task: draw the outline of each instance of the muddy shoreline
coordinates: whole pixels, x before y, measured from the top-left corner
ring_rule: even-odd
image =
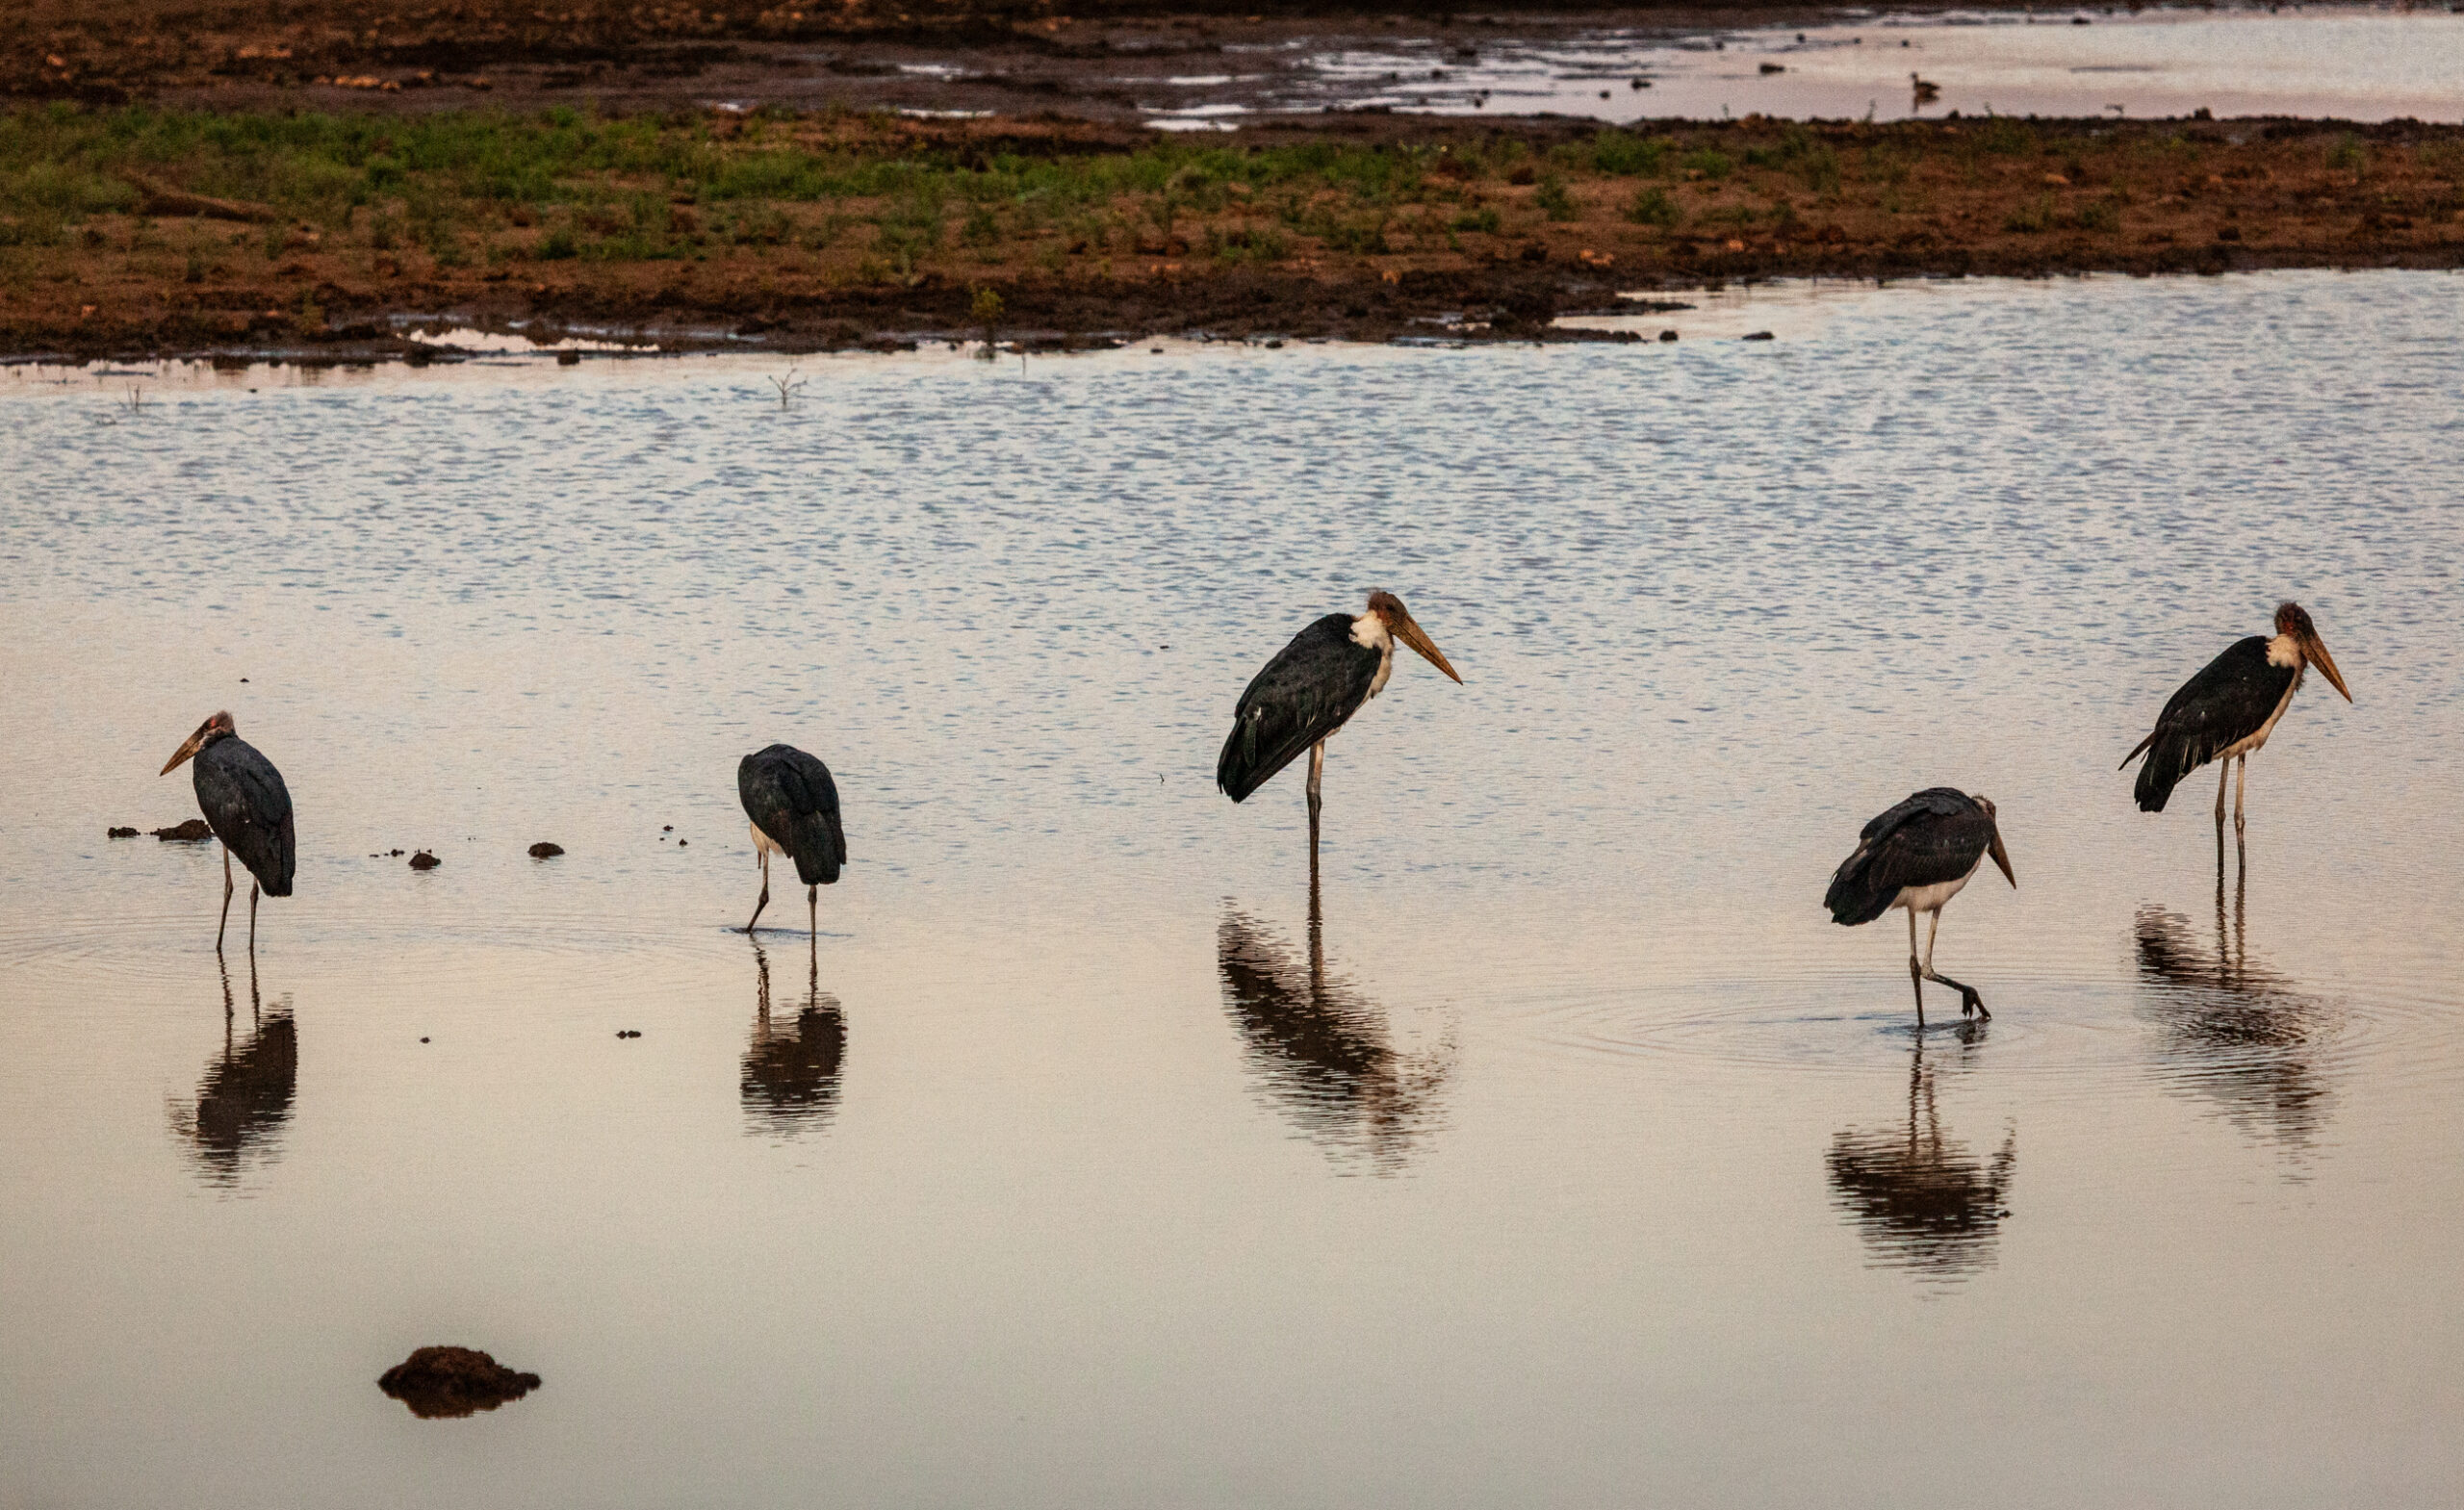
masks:
[[[520,111],[562,104],[617,112],[696,110],[714,104],[1024,115],[1052,109],[1092,120],[1132,120],[1161,98],[1266,106],[1311,55],[1361,47],[1427,49],[1457,55],[1506,42],[1547,44],[1617,31],[1679,35],[1727,28],[1804,26],[1852,13],[1835,6],[1717,3],[1564,5],[1497,13],[1426,5],[1055,4],[861,0],[807,9],[739,0],[674,7],[619,0],[575,0],[551,9],[488,0],[376,13],[330,0],[191,0],[172,19],[156,0],[25,0],[0,15],[0,100],[158,105],[224,111],[348,110],[392,114],[482,107]],[[1907,14],[1955,9],[1944,0],[1920,0]],[[1191,75],[1233,74],[1193,87]]]
[[[436,356],[409,328],[424,320],[671,350],[827,350],[964,339],[1046,350],[1175,333],[1225,338],[1609,340],[1549,327],[1554,316],[1632,308],[1626,296],[1773,279],[2198,274],[2288,268],[2464,268],[2464,127],[2293,121],[1658,122],[1630,133],[1554,117],[1503,121],[1362,115],[1271,125],[1202,142],[1058,116],[939,122],[778,112],[669,119],[424,116],[436,139],[399,141],[352,117],[45,117],[56,137],[84,122],[91,139],[53,143],[59,175],[79,174],[97,209],[73,217],[2,202],[0,355],[75,360],[174,356],[346,361]],[[275,204],[230,196],[264,174],[258,148],[135,168],[109,154],[132,131],[175,128],[182,142],[241,129],[315,137],[286,149],[289,179],[324,187]],[[524,200],[448,166],[422,177],[440,141],[497,160],[556,142],[580,166],[533,165]],[[687,169],[627,167],[618,146],[655,166],[691,158]]]

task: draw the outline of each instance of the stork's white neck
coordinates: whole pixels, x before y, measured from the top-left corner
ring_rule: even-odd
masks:
[[[2298,687],[2306,671],[2306,661],[2296,639],[2290,634],[2278,633],[2270,640],[2266,658],[2272,665],[2292,668],[2296,672],[2295,686]]]
[[[1382,618],[1374,613],[1366,613],[1353,619],[1349,636],[1354,643],[1376,651],[1380,657],[1380,664],[1369,689],[1369,697],[1373,698],[1381,692],[1391,674],[1393,663],[1394,640]]]

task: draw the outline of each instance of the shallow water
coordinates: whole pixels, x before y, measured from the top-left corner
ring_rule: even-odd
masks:
[[[0,379],[0,656],[12,800],[0,837],[0,1505],[1498,1504],[2450,1504],[2464,1488],[2464,1329],[2450,1271],[2459,1202],[2458,642],[2463,282],[2449,274],[2311,274],[1758,293],[1677,318],[1687,339],[1630,347],[1171,347],[1051,360],[809,358],[788,405],[757,358]],[[1399,591],[1467,678],[1458,688],[1414,659],[1329,751],[1324,892],[1313,913],[1295,776],[1237,808],[1212,790],[1212,761],[1242,683],[1298,626],[1377,584]],[[2289,595],[2310,606],[2357,700],[2312,681],[2252,768],[2246,860],[2219,857],[2202,780],[2147,817],[2114,766],[2176,684]],[[1984,989],[1993,1021],[1913,1033],[1898,922],[1839,930],[1815,904],[1865,817],[1936,781],[1994,797],[2021,884],[1987,873],[1946,913],[1938,963]],[[257,955],[217,967],[213,849],[102,836],[193,810],[162,758],[218,705],[283,768],[301,815],[298,896],[264,905]],[[732,780],[739,754],[780,737],[822,753],[839,776],[853,859],[808,948],[791,885],[745,940],[757,878]],[[546,1384],[468,1420],[417,1420],[373,1380],[421,1344],[476,1345]]]
[[[2464,115],[2464,15],[2436,8],[2324,7],[2303,9],[1993,12],[1863,16],[1825,25],[1700,32],[1606,28],[1548,40],[1489,40],[1476,29],[1390,45],[1366,44],[1315,57],[1288,90],[1281,108],[1378,105],[1444,113],[1552,113],[1614,120],[1762,115],[1826,119],[1938,117],[1948,113],[2130,117],[2290,115],[2375,121],[2400,117],[2451,122]],[[1911,74],[1938,86],[1938,97],[1918,99]]]

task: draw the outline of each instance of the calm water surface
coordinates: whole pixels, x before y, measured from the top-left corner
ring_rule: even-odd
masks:
[[[784,409],[752,360],[0,380],[0,663],[9,803],[0,823],[0,1505],[2449,1505],[2464,1495],[2464,1322],[2452,1265],[2464,1183],[2457,740],[2464,735],[2463,281],[2440,274],[2313,275],[1787,293],[1679,320],[1771,326],[1783,339],[1591,348],[1173,348],[1046,361],[819,360]],[[1468,684],[1410,660],[1329,754],[1325,884],[1313,913],[1296,778],[1235,808],[1211,789],[1214,755],[1245,678],[1302,623],[1382,584],[1403,594]],[[2148,817],[2115,768],[2175,685],[2288,595],[2310,606],[2357,700],[2311,684],[2251,769],[2247,857],[2220,864],[2201,780]],[[1938,963],[1985,989],[1993,1022],[1912,1033],[1898,922],[1836,929],[1816,901],[1865,817],[1937,781],[1995,798],[2021,886],[1988,872],[1946,913]],[[283,767],[300,812],[298,896],[265,905],[257,960],[213,953],[214,850],[102,836],[193,811],[163,757],[217,706]],[[808,949],[791,888],[746,940],[757,872],[732,785],[736,756],[775,738],[822,752],[842,785],[853,861]],[[483,1346],[546,1385],[491,1415],[419,1421],[372,1381],[426,1343]]]
[[[1316,56],[1274,93],[1282,110],[1375,105],[1441,113],[1551,113],[1623,121],[1762,114],[1784,118],[1889,119],[1961,113],[2074,116],[2294,115],[2376,121],[2401,117],[2451,122],[2464,116],[2464,20],[2450,7],[2325,6],[2249,9],[1982,11],[1914,15],[1875,14],[1826,24],[1702,32],[1608,27],[1538,41],[1458,28],[1450,38],[1363,44]],[[1221,106],[1161,111],[1155,124],[1223,124]],[[1938,98],[1920,102],[1910,85],[1912,72],[1940,87]]]

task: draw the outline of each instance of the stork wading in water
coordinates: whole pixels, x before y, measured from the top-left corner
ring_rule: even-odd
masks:
[[[224,850],[225,889],[217,938],[218,955],[222,947],[234,884],[230,861],[235,853],[252,876],[248,947],[252,957],[258,894],[280,898],[292,895],[295,865],[295,839],[293,806],[281,774],[260,752],[237,736],[231,713],[220,710],[205,721],[168,759],[159,775],[193,759],[192,781],[200,810]]]
[[[792,746],[775,744],[742,758],[738,772],[738,788],[761,867],[762,888],[754,912],[743,931],[750,935],[769,899],[770,857],[774,853],[790,857],[808,891],[808,923],[817,939],[817,886],[835,883],[847,857],[837,793],[831,774],[821,760]]]
[[[2215,817],[2220,838],[2226,783],[2238,759],[2241,776],[2235,784],[2234,820],[2237,835],[2243,832],[2247,755],[2264,746],[2312,665],[2350,703],[2351,695],[2306,610],[2288,601],[2276,607],[2273,637],[2252,635],[2235,643],[2184,684],[2166,704],[2152,732],[2124,757],[2123,768],[2143,753],[2146,757],[2136,779],[2135,796],[2142,811],[2162,812],[2175,784],[2211,759],[2220,764]]]
[[[1406,644],[1459,685],[1463,680],[1396,596],[1379,590],[1369,595],[1366,610],[1358,616],[1328,614],[1305,627],[1255,676],[1238,701],[1235,724],[1219,755],[1218,787],[1240,804],[1306,750],[1310,757],[1307,794],[1312,875],[1317,872],[1325,740],[1384,688],[1392,672],[1396,643]]]
[[[2015,877],[1999,833],[1993,803],[1985,798],[1939,786],[1917,792],[1864,825],[1857,849],[1835,872],[1823,902],[1836,923],[1852,927],[1875,920],[1895,907],[1908,909],[1911,947],[1909,965],[1920,1030],[1923,1025],[1923,981],[1930,980],[1961,992],[1963,1014],[1990,1019],[1977,989],[1934,971],[1931,961],[1942,908],[1964,887],[1989,855],[2015,889]],[[1916,918],[1921,911],[1932,917],[1919,960]]]

